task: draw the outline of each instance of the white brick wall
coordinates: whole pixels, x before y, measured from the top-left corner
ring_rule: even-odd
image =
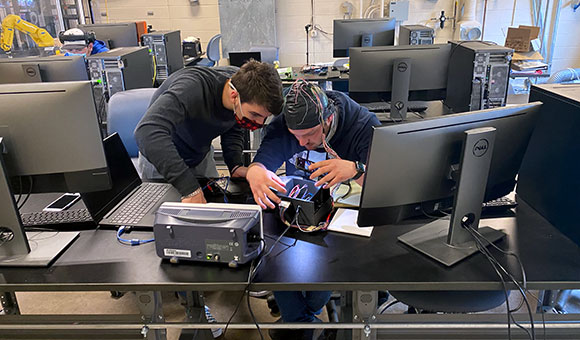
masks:
[[[105,0],[99,0],[96,2],[95,17],[95,21],[100,19],[103,23],[107,22],[107,17],[99,15],[108,11],[108,18],[109,22],[135,21],[144,20],[156,30],[171,30],[176,29],[181,31],[182,38],[189,36],[200,37],[204,51],[209,39],[220,32],[220,26],[218,4],[218,0],[200,0],[200,5],[194,5],[190,4],[189,0],[107,0],[107,6],[105,6]],[[153,15],[148,15],[148,11],[153,11]]]
[[[145,20],[156,29],[178,29],[182,31],[182,38],[191,35],[200,37],[204,48],[211,37],[220,32],[218,0],[199,0],[200,5],[191,5],[189,0],[108,0],[109,22]],[[301,65],[306,63],[306,35],[304,27],[311,21],[311,0],[276,0],[277,39],[280,50],[280,65]],[[580,67],[580,45],[577,38],[580,34],[580,11],[575,14],[565,0],[561,14],[552,69],[557,70],[567,67]],[[511,23],[513,0],[488,0],[484,39],[503,44],[507,30]],[[441,10],[445,10],[446,16],[452,16],[454,0],[410,0],[409,20],[402,24],[421,24],[436,25],[429,19],[440,16]],[[342,18],[339,5],[345,0],[314,0],[314,24],[320,25],[323,30],[332,33],[332,20]],[[325,62],[332,61],[332,36],[318,34],[316,38],[310,39],[310,62]],[[531,0],[518,0],[514,25],[531,24]],[[452,38],[453,34],[450,21],[443,30],[436,28],[436,42],[443,43]],[[105,12],[105,0],[97,0],[96,18],[106,22],[106,18],[98,16],[99,12]],[[482,21],[484,0],[478,0],[476,14],[478,21]],[[353,18],[357,18],[359,14],[359,0],[350,0],[354,6]],[[363,8],[367,7],[371,0],[363,0]],[[147,15],[147,11],[154,11],[152,16]]]

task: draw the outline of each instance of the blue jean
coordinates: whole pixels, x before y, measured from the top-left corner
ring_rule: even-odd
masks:
[[[281,317],[284,322],[313,322],[317,319],[315,315],[320,314],[321,310],[330,299],[332,291],[274,291],[273,293],[280,309]]]

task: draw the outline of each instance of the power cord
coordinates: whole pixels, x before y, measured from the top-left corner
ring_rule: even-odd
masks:
[[[28,176],[29,184],[28,192],[21,204],[17,206],[17,209],[20,210],[26,203],[30,197],[32,192],[33,184],[33,178],[32,176]]]
[[[132,226],[119,226],[119,227],[116,233],[116,237],[119,243],[124,244],[122,245],[137,246],[143,244],[154,242],[155,238],[147,239],[135,239],[137,238],[130,239],[126,239],[122,237],[122,235],[128,233],[132,230]]]
[[[539,298],[527,290],[527,284],[525,271],[522,263],[519,258],[515,253],[511,252],[507,252],[498,247],[494,244],[490,242],[478,231],[472,228],[471,229],[475,235],[486,241],[486,242],[499,251],[507,255],[514,256],[518,263],[522,272],[522,277],[523,287],[519,284],[515,278],[505,270],[505,268],[500,266],[502,269],[510,278],[516,285],[522,295],[523,299],[520,304],[517,308],[511,311],[512,312],[519,310],[524,303],[526,303],[528,311],[529,316],[532,323],[532,331],[534,330],[533,321],[530,307],[527,299],[526,294],[530,294],[538,303],[542,303]],[[542,319],[544,340],[546,338],[545,317],[543,309],[541,313]],[[498,261],[494,259],[496,262]],[[534,338],[535,340],[535,333]]]
[[[473,228],[466,222],[462,222],[462,227],[470,233],[476,244],[479,251],[483,254],[493,267],[501,281],[504,288],[506,302],[508,321],[508,339],[511,339],[511,321],[526,333],[530,339],[535,340],[536,338],[533,317],[529,303],[526,295],[527,291],[527,284],[525,272],[523,265],[516,253],[504,251],[488,240],[483,235]],[[526,305],[530,322],[530,326],[531,332],[518,323],[511,314],[521,308],[522,304],[517,308],[513,310],[510,309],[509,304],[509,300],[504,275],[508,277],[511,282],[515,284],[523,298],[523,301]],[[487,245],[491,245],[496,249],[505,254],[510,256],[514,256],[519,264],[522,272],[522,287],[515,277],[504,268],[491,253],[487,248]],[[542,311],[542,316],[545,338],[545,319]],[[483,239],[487,244],[483,244]]]
[[[243,300],[244,296],[247,296],[247,302],[250,313],[259,333],[261,340],[264,340],[264,337],[250,305],[249,300],[249,289],[258,270],[264,259],[268,257],[276,246],[284,236],[290,229],[292,225],[288,225],[284,231],[279,236],[268,250],[268,251],[252,261],[248,275],[247,283],[242,294],[239,299],[233,312],[226,324],[223,335],[225,335],[232,320],[236,314]],[[295,218],[296,220],[299,213],[300,205],[296,210]]]

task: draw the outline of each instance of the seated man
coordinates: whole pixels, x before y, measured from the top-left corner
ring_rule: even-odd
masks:
[[[76,55],[89,56],[108,51],[109,50],[104,42],[96,39],[95,33],[91,31],[85,32],[78,28],[73,28],[59,34],[59,41],[63,44],[61,48],[66,51],[65,56]]]
[[[255,201],[263,208],[275,208],[275,204],[280,203],[280,199],[269,187],[285,193],[283,181],[274,173],[285,161],[287,174],[293,173],[293,158],[297,155],[312,156],[317,151],[324,156],[310,166],[311,173],[310,180],[320,177],[315,185],[328,187],[353,179],[362,185],[366,160],[372,133],[372,127],[380,125],[376,116],[341,92],[329,91],[324,92],[318,86],[299,80],[293,84],[286,98],[283,115],[274,118],[266,129],[266,133],[253,163],[249,166],[246,177],[251,187]],[[315,317],[330,299],[331,291],[319,291],[315,292],[274,292],[284,322],[313,322],[320,321]],[[300,331],[271,332],[272,338],[307,338],[312,336],[312,330]]]

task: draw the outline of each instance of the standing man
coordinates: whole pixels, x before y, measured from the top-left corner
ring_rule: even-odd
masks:
[[[224,159],[232,177],[245,177],[247,169],[242,163],[243,129],[254,130],[261,127],[268,116],[279,114],[283,106],[282,87],[279,75],[273,66],[252,60],[243,65],[242,68],[232,67],[188,67],[173,73],[154,94],[149,108],[135,130],[135,137],[140,151],[139,166],[141,174],[148,178],[154,177],[157,172],[181,193],[183,203],[206,203],[205,198],[196,177],[217,177],[211,144],[213,139],[220,136]]]
[[[318,86],[299,80],[293,84],[287,96],[282,115],[273,119],[266,129],[266,133],[253,163],[249,166],[246,177],[250,185],[256,202],[263,208],[275,208],[275,204],[280,203],[280,199],[269,188],[284,192],[284,184],[274,172],[285,162],[287,175],[293,172],[297,156],[314,161],[308,169],[314,172],[308,177],[317,180],[316,185],[327,187],[352,179],[362,185],[367,155],[372,135],[372,128],[381,124],[376,116],[341,92],[329,91],[324,92]],[[283,322],[321,322],[316,316],[330,299],[331,291],[276,291],[274,295],[280,309]],[[271,339],[312,339],[312,330],[270,330]],[[316,152],[319,159],[311,159]]]
[[[66,51],[65,56],[74,55],[81,55],[85,57],[108,51],[109,50],[104,42],[96,39],[95,33],[91,31],[85,32],[78,28],[73,28],[59,34],[59,41],[63,44],[61,48]]]

